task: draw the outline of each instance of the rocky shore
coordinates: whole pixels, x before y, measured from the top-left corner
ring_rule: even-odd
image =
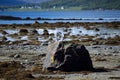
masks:
[[[120,78],[120,32],[119,34],[120,27],[120,23],[118,22],[104,23],[68,23],[70,22],[64,23],[60,22],[56,23],[46,23],[48,22],[43,23],[39,23],[36,21],[35,23],[31,24],[15,24],[7,25],[9,24],[0,25],[0,80],[119,80]],[[43,61],[48,53],[47,48],[48,50],[48,45],[60,39],[62,39],[66,45],[73,42],[81,44],[84,44],[88,51],[89,51],[93,64],[95,71],[89,71],[69,72],[55,71],[51,72],[44,70],[43,69],[42,64],[43,66]],[[59,36],[59,32],[61,32],[60,34]]]
[[[93,64],[93,65],[96,70],[97,71],[92,72],[88,71],[70,72],[66,72],[56,71],[52,72],[44,71],[42,67],[44,58],[45,58],[46,54],[48,54],[47,50],[47,46],[28,45],[20,46],[22,45],[20,45],[11,45],[7,46],[1,46],[0,49],[0,69],[1,73],[0,74],[0,78],[4,80],[5,79],[9,80],[13,79],[21,80],[25,79],[34,80],[39,80],[43,79],[48,80],[77,80],[81,79],[88,80],[100,80],[104,79],[109,80],[118,80],[120,79],[119,75],[120,69],[120,48],[119,48],[120,46],[112,46],[102,45],[86,46],[86,47],[90,54]],[[13,74],[16,74],[14,77]],[[23,72],[24,74],[24,75],[22,74]],[[16,66],[18,65],[19,67]],[[24,76],[25,75],[27,76]]]
[[[0,45],[9,44],[7,45],[20,44],[27,45],[25,44],[34,45],[39,45],[44,44],[46,45],[57,40],[61,39],[67,43],[74,42],[78,43],[82,43],[86,45],[106,45],[112,44],[119,45],[120,43],[120,31],[119,33],[120,27],[120,23],[118,22],[113,22],[109,23],[105,22],[99,23],[87,23],[83,22],[77,23],[79,22],[71,23],[67,22],[67,23],[60,22],[54,23],[46,23],[48,22],[43,23],[39,23],[36,21],[35,23],[31,24],[13,24],[9,25],[9,24],[0,25]]]

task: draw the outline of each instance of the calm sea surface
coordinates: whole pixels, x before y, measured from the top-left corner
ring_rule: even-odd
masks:
[[[56,22],[108,22],[119,21],[120,23],[120,10],[84,10],[82,11],[48,11],[32,12],[0,12],[0,15],[3,15],[12,16],[26,18],[26,17],[35,18],[39,17],[44,18],[52,18],[50,19],[56,18],[60,18],[67,19],[72,18],[81,19],[83,20],[39,20],[40,23],[47,22],[53,23]],[[35,21],[33,20],[0,20],[0,24],[12,24],[14,23],[19,24],[28,23],[32,23]],[[104,20],[99,20],[101,18]]]

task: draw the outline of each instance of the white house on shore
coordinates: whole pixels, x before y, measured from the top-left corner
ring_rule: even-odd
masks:
[[[61,10],[64,10],[64,6],[61,6]]]

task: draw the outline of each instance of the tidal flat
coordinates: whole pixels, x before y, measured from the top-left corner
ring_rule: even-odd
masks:
[[[37,21],[32,24],[1,24],[0,27],[0,79],[3,80],[119,80],[120,78],[120,22],[90,22],[92,23],[84,22],[75,22],[73,23],[67,22],[47,23],[49,22],[42,23],[38,23]],[[89,52],[92,60],[95,71],[87,71],[69,72],[55,71],[51,72],[44,70],[43,69],[42,64],[43,66],[43,61],[45,58],[46,54],[50,54],[47,50],[49,45],[57,41],[63,41],[66,45],[74,42],[75,43],[81,44],[85,45],[85,46]]]

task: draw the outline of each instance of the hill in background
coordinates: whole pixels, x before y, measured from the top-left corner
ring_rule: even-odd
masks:
[[[50,1],[48,0],[0,0],[0,6],[13,6],[22,5],[29,4],[33,4],[38,3],[36,4],[40,3],[39,4],[46,1]]]
[[[0,0],[0,6],[11,6],[15,5],[26,4],[25,2],[18,0]]]
[[[107,9],[120,9],[120,0],[52,0],[41,4],[42,7],[45,8],[50,8],[54,7],[52,8],[64,6],[62,7],[66,8],[74,7],[78,8],[78,7],[82,9],[100,9],[98,8]]]
[[[27,9],[32,10],[84,10],[88,9],[86,10],[102,9],[116,9],[120,10],[120,0],[0,0],[0,9],[3,10],[10,10],[8,9],[17,10],[21,10],[22,7],[22,10],[29,10]]]

